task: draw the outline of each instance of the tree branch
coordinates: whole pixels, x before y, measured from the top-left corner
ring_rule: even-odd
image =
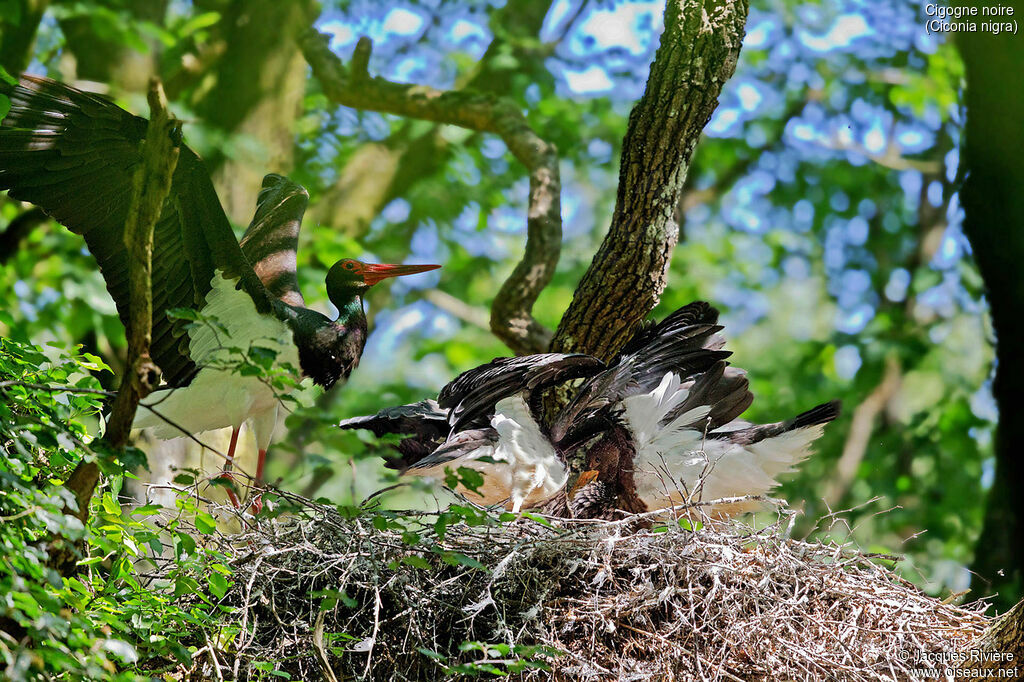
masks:
[[[855,479],[860,465],[867,451],[874,428],[876,419],[900,388],[902,375],[900,363],[894,356],[886,359],[885,371],[881,381],[876,387],[854,410],[850,429],[840,458],[836,466],[836,471],[822,496],[828,509],[837,509]]]
[[[159,370],[149,356],[152,322],[152,296],[151,285],[153,230],[171,185],[172,175],[178,159],[179,123],[170,116],[162,88],[158,80],[152,79],[148,96],[151,113],[143,153],[143,162],[135,173],[132,194],[132,200],[124,230],[124,239],[128,260],[130,297],[129,318],[126,330],[128,344],[127,369],[107,423],[105,440],[116,448],[122,448],[127,442],[139,400],[149,394],[158,384]],[[66,486],[75,493],[79,505],[78,517],[84,520],[99,476],[98,463],[91,461],[78,464]]]
[[[617,200],[610,229],[582,280],[550,346],[553,352],[585,352],[610,359],[659,299],[665,285],[670,257],[679,235],[674,213],[695,146],[717,103],[722,86],[734,72],[743,37],[748,5],[747,0],[669,0],[666,7],[665,28],[643,97],[633,109],[623,144]]]
[[[329,49],[327,37],[312,29],[301,40],[303,52],[329,98],[340,105],[443,123],[499,135],[512,153],[528,169],[530,182],[527,239],[524,256],[500,289],[492,304],[491,330],[518,354],[538,352],[547,347],[552,334],[532,317],[532,307],[540,293],[552,278],[560,254],[561,238],[560,187],[557,152],[553,145],[541,139],[531,128],[515,103],[504,98],[468,91],[441,91],[425,86],[398,84],[367,74],[361,67],[368,62],[369,40],[362,37],[356,47],[352,69],[348,69]]]
[[[29,235],[34,228],[46,222],[48,218],[40,208],[30,208],[12,219],[5,230],[0,235],[0,265],[5,264],[19,249],[22,241]]]

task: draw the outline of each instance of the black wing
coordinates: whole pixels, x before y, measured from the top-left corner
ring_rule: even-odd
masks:
[[[0,190],[7,189],[11,197],[33,203],[76,234],[81,234],[98,263],[122,321],[127,321],[129,291],[127,277],[128,259],[122,236],[131,198],[133,175],[141,160],[147,120],[132,115],[103,98],[45,78],[23,75],[16,86],[0,81],[0,92],[11,100],[11,109],[0,125]],[[172,387],[187,384],[195,373],[182,320],[170,321],[166,311],[178,307],[201,308],[218,268],[226,278],[238,278],[260,312],[270,311],[270,299],[240,249],[202,161],[189,148],[182,146],[169,193],[155,228],[153,258],[153,321],[151,355]]]
[[[658,337],[668,335],[671,331],[702,324],[716,325],[718,321],[719,311],[708,303],[704,301],[694,301],[676,310],[659,323],[648,321],[643,322],[638,330],[619,352],[612,364],[625,356],[638,352]]]
[[[496,429],[489,427],[465,430],[454,434],[442,445],[426,456],[407,463],[405,470],[428,469],[444,465],[473,453],[479,448],[495,445],[499,439]]]
[[[416,403],[386,408],[373,415],[355,417],[343,420],[337,425],[343,429],[366,429],[371,431],[378,437],[388,434],[402,434],[411,436],[392,446],[398,455],[385,456],[386,467],[403,471],[431,454],[438,446],[442,445],[449,434],[448,411],[441,409],[436,401],[429,399]]]
[[[840,400],[834,400],[815,407],[789,420],[765,425],[755,425],[742,429],[709,433],[707,437],[716,439],[725,440],[744,445],[756,443],[768,438],[772,438],[793,430],[830,422],[840,416],[841,404]]]
[[[589,355],[548,353],[515,357],[497,358],[488,363],[462,373],[442,389],[437,400],[441,407],[449,410],[449,421],[454,431],[480,417],[489,415],[500,400],[525,391],[530,396],[539,390],[555,384],[579,378],[593,376],[605,368],[604,362]]]
[[[666,415],[661,424],[666,425],[691,410],[703,405],[710,406],[710,412],[699,421],[703,429],[714,430],[738,418],[753,402],[753,396],[749,389],[749,382],[744,370],[728,366],[724,361],[720,361],[684,386],[690,390],[686,399]]]
[[[309,196],[304,187],[279,174],[269,174],[264,177],[258,197],[256,214],[240,241],[241,249],[270,295],[292,306],[304,307],[304,301],[299,287],[297,275],[297,250],[302,218],[307,207]]]
[[[630,340],[609,369],[591,378],[583,384],[566,407],[561,410],[551,427],[551,437],[556,442],[562,442],[573,430],[585,429],[586,424],[629,395],[648,392],[657,387],[668,372],[673,372],[684,380],[707,370],[732,353],[720,350],[725,341],[717,334],[723,328],[716,324],[718,311],[705,302],[694,302],[676,311],[657,324],[643,328]]]
[[[386,408],[373,415],[355,417],[342,420],[338,425],[341,429],[366,429],[371,431],[378,437],[388,434],[402,434],[413,435],[426,439],[438,439],[443,441],[449,432],[448,419],[448,411],[441,408],[436,401],[428,399],[417,403]]]

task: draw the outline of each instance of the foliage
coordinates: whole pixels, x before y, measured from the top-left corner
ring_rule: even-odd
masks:
[[[992,472],[991,332],[979,278],[960,228],[958,189],[962,66],[952,43],[925,33],[917,2],[756,0],[739,64],[696,152],[680,208],[681,238],[657,317],[697,297],[721,307],[734,363],[748,370],[757,399],[748,416],[755,421],[779,420],[830,398],[843,399],[845,413],[779,493],[814,519],[829,511],[825,505],[858,408],[882,387],[890,365],[898,368],[898,384],[875,414],[851,481],[826,505],[853,509],[850,531],[864,547],[906,554],[901,574],[936,594],[965,589]],[[223,169],[257,154],[260,170],[285,172],[309,188],[312,202],[300,243],[299,277],[308,305],[330,313],[323,286],[326,269],[337,257],[445,263],[439,277],[375,287],[368,306],[373,332],[361,365],[347,386],[291,414],[269,461],[270,479],[360,514],[359,500],[396,480],[355,434],[332,428],[337,419],[431,396],[456,373],[508,352],[486,329],[487,307],[523,248],[527,182],[522,170],[498,139],[419,121],[333,108],[307,72],[258,93],[251,108],[218,93],[249,81],[261,89],[266,81],[244,75],[219,83],[218,67],[251,46],[230,41],[245,2],[153,3],[139,0],[57,2],[39,26],[31,70],[66,79],[79,75],[101,82],[121,105],[142,113],[138,70],[159,72],[184,120],[186,141]],[[101,396],[7,387],[2,389],[4,491],[0,495],[3,579],[31,586],[37,605],[7,595],[6,616],[33,626],[24,661],[85,676],[122,660],[101,643],[126,641],[141,661],[186,655],[204,645],[193,625],[218,613],[219,557],[175,535],[163,536],[164,552],[182,559],[175,592],[201,587],[206,595],[184,610],[163,592],[151,592],[133,557],[157,560],[148,513],[124,514],[139,456],[115,457],[95,440]],[[375,39],[370,74],[440,87],[492,87],[521,106],[532,126],[560,149],[565,241],[558,272],[535,308],[537,319],[554,328],[603,235],[615,200],[619,150],[631,105],[641,93],[660,27],[659,9],[646,2],[522,2],[511,19],[498,2],[327,0],[316,22],[346,59],[361,33]],[[2,381],[12,380],[113,389],[121,370],[124,331],[92,258],[77,237],[49,222],[23,238],[0,268]],[[107,477],[88,526],[75,528],[59,483],[84,456],[102,461]],[[267,133],[245,125],[225,130],[207,118],[218,108],[241,120],[265,119],[263,107],[292,90],[302,93],[296,116]],[[81,589],[47,570],[45,537],[55,528],[80,545]],[[436,499],[418,483],[381,494],[385,507],[434,505]],[[280,35],[259,48],[268,73],[295,56]],[[217,177],[220,196],[243,196],[254,207],[257,190],[229,172]],[[458,505],[440,513],[436,533],[456,523],[485,523],[472,508]],[[29,20],[16,0],[0,0],[0,32]],[[28,207],[0,196],[0,239]],[[400,534],[405,521],[385,508],[370,521]],[[197,494],[206,475],[191,460],[181,482]],[[174,513],[211,524],[186,496]],[[287,498],[268,493],[268,515],[288,514]],[[267,367],[241,348],[238,363],[263,376]],[[546,19],[526,32],[513,21],[536,10]],[[466,305],[464,309],[440,308],[432,287]],[[813,532],[812,522],[796,520],[796,535]],[[292,395],[286,377],[275,377],[280,394]],[[74,352],[38,351],[51,341]],[[79,607],[61,616],[61,599]],[[22,656],[4,639],[4,656]]]
[[[104,393],[90,371],[109,371],[97,357],[79,350],[67,352],[0,339],[0,548],[0,659],[8,679],[150,679],[139,670],[152,660],[188,663],[203,629],[226,609],[218,603],[232,583],[222,553],[206,548],[178,528],[184,518],[193,527],[212,532],[216,522],[190,498],[179,499],[177,513],[159,527],[146,520],[160,509],[155,505],[134,505],[120,494],[124,480],[146,459],[135,447],[116,454],[90,435],[100,411]],[[62,484],[77,464],[86,459],[100,462],[105,476],[85,525],[77,518],[75,498]],[[65,554],[79,567],[73,576],[62,577],[56,563]],[[155,584],[150,573],[154,565],[169,565]],[[176,600],[185,593],[195,600],[185,609]],[[219,636],[228,639],[231,632],[222,629]]]

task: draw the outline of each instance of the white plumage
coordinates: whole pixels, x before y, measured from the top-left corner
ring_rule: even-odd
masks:
[[[700,406],[686,412],[664,426],[658,425],[670,412],[687,398],[689,391],[674,374],[668,373],[655,391],[624,398],[622,416],[633,437],[636,450],[633,475],[637,494],[651,510],[692,502],[764,494],[778,485],[776,477],[787,472],[809,455],[812,442],[823,434],[824,423],[798,428],[752,443],[741,443],[722,438],[720,434],[745,428],[747,424],[738,420],[721,427],[710,438],[703,427],[709,411],[709,406]],[[754,505],[733,505],[727,512],[734,513],[748,509]]]
[[[493,505],[507,500],[512,512],[517,513],[523,508],[534,505],[550,497],[565,484],[566,471],[553,446],[532,416],[525,400],[519,394],[500,400],[495,407],[495,413],[490,420],[491,427],[497,432],[497,442],[482,446],[457,458],[426,468],[410,469],[409,474],[443,479],[446,469],[455,470],[459,467],[468,467],[484,475],[484,484],[474,492],[460,487],[459,491],[471,499],[484,505]],[[491,458],[494,462],[479,461],[483,458]]]
[[[297,370],[299,366],[297,350],[288,325],[272,316],[258,314],[252,299],[246,292],[236,288],[238,279],[224,279],[218,270],[200,314],[216,322],[201,323],[189,331],[189,355],[200,370],[187,386],[156,391],[141,402],[133,428],[151,428],[156,438],[169,439],[230,426],[239,427],[250,416],[258,447],[264,451],[271,441],[277,421],[279,401],[272,388],[259,376],[243,376],[232,370],[251,348],[260,347],[276,351],[276,364],[288,363]],[[161,415],[181,427],[169,424]]]

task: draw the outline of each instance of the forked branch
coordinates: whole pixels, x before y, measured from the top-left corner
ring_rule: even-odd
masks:
[[[518,354],[540,352],[547,348],[553,334],[534,319],[532,309],[536,299],[552,278],[559,258],[562,234],[558,158],[554,145],[540,138],[531,128],[515,103],[505,98],[468,91],[443,91],[425,86],[394,83],[367,73],[371,45],[368,39],[360,38],[348,67],[329,49],[327,36],[311,29],[301,40],[303,52],[328,97],[336,103],[358,109],[387,113],[452,125],[500,136],[510,151],[528,170],[530,185],[526,243],[524,255],[495,297],[491,308],[490,330]]]

